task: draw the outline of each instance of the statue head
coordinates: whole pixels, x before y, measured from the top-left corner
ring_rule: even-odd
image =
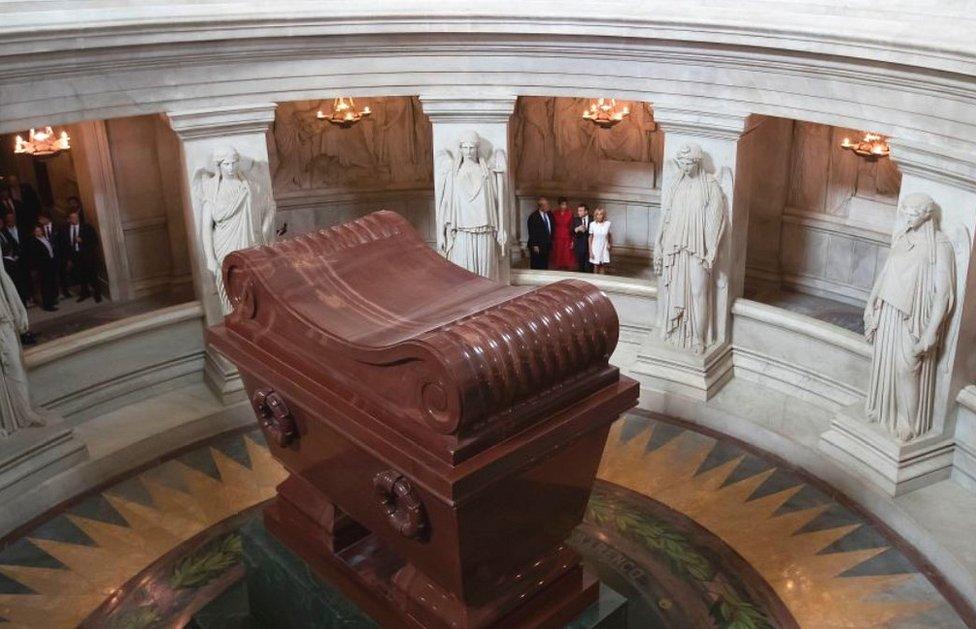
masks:
[[[478,155],[480,143],[480,137],[475,131],[466,131],[459,136],[458,143],[460,156],[464,160],[478,161]]]
[[[932,197],[925,193],[916,193],[907,194],[901,201],[898,210],[898,222],[897,231],[908,231],[916,229],[930,219],[934,215],[936,208],[936,204]]]
[[[703,158],[703,152],[699,144],[693,143],[689,143],[682,146],[678,151],[675,157],[676,162],[685,176],[692,176],[697,173]]]
[[[221,177],[228,178],[239,178],[240,155],[235,148],[227,146],[218,148],[214,150],[212,160],[214,169],[218,172]]]

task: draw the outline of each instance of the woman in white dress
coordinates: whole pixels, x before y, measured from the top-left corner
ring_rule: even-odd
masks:
[[[606,220],[606,210],[598,207],[594,212],[594,218],[589,227],[589,242],[590,262],[594,268],[594,272],[600,274],[606,274],[610,263],[610,251],[612,247],[612,238],[610,232],[611,223]]]

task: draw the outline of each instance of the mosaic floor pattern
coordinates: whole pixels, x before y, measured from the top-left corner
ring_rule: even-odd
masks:
[[[798,474],[733,443],[634,413],[614,424],[584,523],[570,539],[592,571],[629,599],[630,627],[732,627],[741,629],[775,627],[960,627],[965,623],[928,578],[881,531]],[[269,498],[284,475],[257,431],[224,437],[138,473],[44,521],[0,550],[0,621],[11,627],[54,628],[75,626],[138,629],[154,627],[246,626],[246,593],[241,593],[240,539],[235,530]],[[215,612],[225,621],[213,625]]]

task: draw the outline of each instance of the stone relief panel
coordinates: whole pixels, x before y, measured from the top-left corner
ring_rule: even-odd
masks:
[[[887,230],[893,222],[901,183],[901,175],[896,166],[889,158],[871,162],[841,148],[840,143],[844,137],[858,137],[859,131],[802,121],[794,121],[791,157],[791,168],[787,206],[805,212],[812,212],[847,218],[855,223]]]
[[[590,100],[581,98],[528,96],[519,98],[512,119],[514,147],[516,186],[521,190],[562,185],[577,191],[628,188],[647,189],[656,187],[663,157],[663,134],[657,128],[650,106],[646,103],[631,103],[631,114],[611,129],[602,129],[580,117]]]
[[[317,110],[329,111],[332,105],[330,100],[279,103],[269,145],[273,182],[276,195],[299,191],[325,189],[361,189],[393,186],[398,188],[425,187],[432,185],[432,145],[430,125],[416,97],[381,97],[364,99],[361,105],[370,105],[372,115],[349,128],[341,128],[316,118]]]

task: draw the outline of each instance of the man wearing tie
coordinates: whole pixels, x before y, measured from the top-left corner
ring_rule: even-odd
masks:
[[[592,272],[592,265],[589,260],[589,227],[591,220],[587,204],[579,204],[576,215],[573,219],[572,227],[574,242],[574,250],[577,263],[577,270],[581,272]]]
[[[33,237],[28,240],[28,249],[31,253],[30,260],[38,274],[41,286],[42,309],[46,311],[57,311],[57,262],[54,249],[54,244],[47,237],[43,226],[39,223],[34,228]]]
[[[530,268],[544,270],[548,268],[552,239],[552,219],[549,212],[549,201],[544,197],[540,197],[537,201],[537,209],[527,218],[528,236],[528,243],[530,258]]]
[[[71,211],[68,216],[68,224],[65,228],[65,248],[71,271],[80,287],[80,295],[77,301],[81,302],[93,295],[95,302],[102,302],[101,290],[96,273],[97,255],[97,238],[94,228],[86,223],[81,223],[79,211]]]
[[[42,212],[38,218],[38,222],[41,226],[46,238],[53,246],[58,273],[57,273],[62,296],[66,298],[71,297],[69,289],[70,282],[67,271],[67,254],[66,240],[62,230],[54,227],[49,214]]]

